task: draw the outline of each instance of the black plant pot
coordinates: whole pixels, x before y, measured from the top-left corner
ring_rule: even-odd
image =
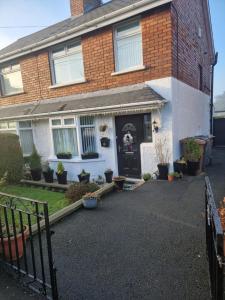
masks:
[[[71,159],[72,158],[72,154],[70,153],[59,153],[56,155],[58,159]]]
[[[85,153],[87,154],[82,154],[81,156],[83,160],[90,159],[95,159],[99,158],[99,154],[97,153]]]
[[[110,147],[110,139],[106,137],[102,137],[104,138],[101,138],[100,142],[101,140],[101,146],[106,148]]]
[[[60,184],[67,184],[67,171],[65,171],[61,174],[56,173],[58,182]]]
[[[200,167],[200,162],[198,161],[199,162],[188,161],[187,163],[187,167],[188,175],[192,176],[196,176]]]
[[[46,183],[53,183],[53,176],[54,172],[52,169],[51,171],[45,172],[43,172],[43,175]]]
[[[112,183],[113,171],[109,171],[111,172],[107,172],[103,173],[105,174],[106,182],[108,183]]]
[[[36,181],[40,181],[42,176],[42,170],[40,169],[34,169],[32,170],[31,171],[31,175],[33,180]]]
[[[163,180],[168,180],[169,166],[168,164],[158,164],[157,167],[158,167],[159,175],[158,179]]]
[[[124,184],[126,179],[124,178],[123,180],[122,178],[120,179],[113,178],[115,179],[113,180],[115,184],[117,190],[121,191],[122,189],[123,191]]]
[[[187,164],[183,163],[175,162],[173,163],[174,167],[174,172],[185,174],[187,174]]]
[[[79,181],[81,183],[89,183],[90,179],[90,174],[83,175],[79,174],[81,175],[78,175]]]

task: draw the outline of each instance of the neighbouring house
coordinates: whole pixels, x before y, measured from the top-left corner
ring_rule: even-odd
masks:
[[[215,98],[214,106],[213,123],[213,133],[215,137],[214,142],[216,146],[220,146],[225,147],[225,91],[223,94],[219,95]]]
[[[158,140],[166,138],[166,147],[170,154],[170,164],[180,156],[179,140],[188,136],[209,135],[211,66],[215,56],[208,0],[111,0],[104,4],[99,0],[71,0],[71,17],[63,21],[28,36],[22,38],[0,51],[1,94],[0,101],[0,131],[16,132],[19,136],[24,156],[31,155],[33,142],[44,161],[48,160],[55,170],[58,160],[62,160],[71,180],[77,180],[77,176],[83,168],[91,173],[92,178],[102,175],[107,168],[113,169],[114,173],[133,178],[140,178],[142,174],[147,172],[154,173],[157,169],[157,158],[155,152],[155,144]],[[57,154],[63,152],[72,152],[72,159],[58,159]]]

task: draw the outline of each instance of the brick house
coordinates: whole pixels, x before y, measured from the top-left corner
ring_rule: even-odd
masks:
[[[171,163],[180,156],[179,140],[188,136],[209,134],[211,68],[214,57],[214,50],[208,0],[112,0],[104,4],[99,0],[71,0],[71,17],[61,22],[18,40],[0,51],[1,94],[0,99],[0,131],[16,132],[19,136],[24,155],[31,155],[33,142],[44,160],[48,160],[55,170],[58,160],[56,155],[61,152],[71,152],[73,157],[69,160],[62,160],[71,180],[77,180],[77,175],[83,169],[91,173],[92,178],[102,175],[107,168],[113,169],[115,174],[125,175],[131,178],[140,178],[142,174],[147,172],[154,173],[157,169],[157,158],[155,152],[155,144],[158,139],[166,138]],[[96,159],[82,159],[82,154],[99,153]]]

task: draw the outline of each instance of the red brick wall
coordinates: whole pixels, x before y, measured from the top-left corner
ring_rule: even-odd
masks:
[[[84,13],[91,7],[93,9],[101,5],[101,0],[70,0],[70,4],[71,14],[72,16],[76,16],[80,15]]]
[[[83,54],[86,83],[79,84],[53,89],[48,89],[51,84],[51,76],[48,55],[48,51],[42,51],[34,55],[28,56],[20,60],[25,94],[1,98],[0,103],[3,105],[18,103],[22,103],[41,99],[52,98],[79,93],[94,91],[101,89],[106,89],[139,83],[149,80],[166,77],[172,75],[172,25],[171,21],[170,6],[166,7],[154,10],[150,13],[143,15],[141,20],[143,43],[143,54],[145,70],[114,76],[110,74],[115,71],[113,49],[113,30],[111,26],[86,35],[82,39]]]
[[[173,4],[177,10],[179,17],[177,22],[177,15],[173,5],[171,8],[172,16],[173,38],[173,76],[195,88],[199,88],[199,65],[201,65],[203,69],[203,91],[208,94],[210,93],[210,71],[211,59],[209,42],[206,33],[208,29],[204,16],[203,11],[202,0],[174,0]],[[202,38],[198,38],[198,30],[200,26],[202,33]],[[177,42],[177,31],[178,33],[178,45]],[[177,25],[178,23],[178,32],[177,29]]]

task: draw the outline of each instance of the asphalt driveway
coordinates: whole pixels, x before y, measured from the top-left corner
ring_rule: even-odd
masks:
[[[189,177],[181,181],[172,183],[164,182],[150,182],[133,192],[113,193],[103,200],[98,209],[94,211],[80,210],[54,226],[55,233],[53,240],[56,264],[58,268],[58,279],[59,293],[63,299],[154,299],[210,299],[209,290],[208,267],[205,254],[204,217],[204,177],[193,178]]]

